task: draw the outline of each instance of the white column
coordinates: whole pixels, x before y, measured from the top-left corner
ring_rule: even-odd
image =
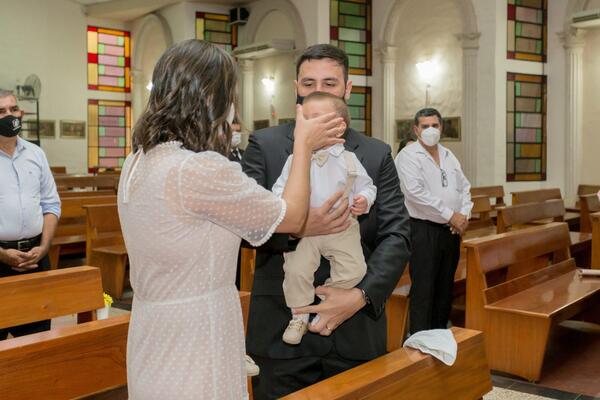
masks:
[[[381,58],[383,65],[383,140],[392,147],[392,153],[396,150],[395,141],[396,141],[395,122],[395,78],[396,56],[397,48],[389,45],[384,45],[380,50]]]
[[[577,187],[581,182],[582,156],[582,142],[583,138],[582,125],[583,71],[583,67],[582,63],[584,44],[584,31],[578,29],[574,29],[566,33],[559,34],[566,52],[566,128],[565,149],[566,153],[565,162],[565,192],[564,196],[569,204],[576,200],[577,192]]]
[[[148,90],[145,88],[146,84],[144,81],[144,75],[142,70],[132,69],[130,73],[131,74],[132,102],[132,127],[133,127],[144,110],[145,106],[144,97],[144,90]]]
[[[477,143],[478,127],[477,120],[478,116],[477,87],[478,61],[479,41],[480,33],[466,33],[455,35],[461,44],[463,51],[463,63],[462,86],[463,109],[461,133],[463,152],[463,160],[460,160],[465,174],[473,186],[478,185],[477,172]]]
[[[242,74],[242,109],[241,116],[245,127],[251,131],[253,130],[254,110],[254,69],[253,71],[254,64],[254,60],[248,59],[243,59],[238,61]],[[240,147],[245,148],[248,142],[248,135],[244,134],[242,136],[242,142]]]

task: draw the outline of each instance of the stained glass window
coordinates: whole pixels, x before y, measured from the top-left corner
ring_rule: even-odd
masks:
[[[237,47],[237,25],[231,25],[229,15],[198,12],[196,14],[196,39],[208,41],[230,52]]]
[[[372,105],[371,98],[371,87],[357,86],[353,86],[351,96],[348,102],[348,107],[351,120],[351,127],[356,130],[364,133],[368,136],[371,136],[371,109]]]
[[[546,98],[547,88],[545,75],[531,75],[508,72],[507,77],[507,181],[541,181],[546,180],[547,151],[546,146],[547,141],[546,130]]]
[[[88,42],[88,89],[121,92],[130,92],[130,54],[131,50],[130,39],[130,32],[96,27],[92,26],[88,26],[87,38]]]
[[[109,168],[122,167],[126,157],[131,149],[131,104],[127,101],[97,100],[92,99],[88,99],[88,167],[93,168],[102,167]]]
[[[371,75],[372,53],[372,40],[371,36],[372,10],[371,0],[330,0],[330,43],[342,49],[347,53],[349,60],[349,73],[357,75]]]
[[[547,0],[508,0],[507,51],[507,58],[521,60],[541,62],[546,62],[547,46]]]

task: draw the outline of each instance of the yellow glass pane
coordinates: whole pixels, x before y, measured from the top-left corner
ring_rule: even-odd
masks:
[[[200,40],[204,40],[204,20],[203,18],[199,18],[197,19],[196,20],[196,39]]]
[[[123,107],[125,102],[121,101],[101,100],[100,100],[99,103],[100,106],[106,106]]]
[[[125,68],[125,87],[128,88],[130,87],[130,68]]]
[[[88,63],[88,84],[91,85],[97,85],[98,81],[98,64]]]
[[[98,90],[106,91],[119,92],[123,92],[126,90],[123,88],[118,87],[104,86],[100,85],[99,87],[98,85]]]
[[[88,152],[88,167],[94,167],[98,166],[98,148],[96,147],[89,147]]]
[[[124,45],[125,49],[124,56],[126,57],[130,57],[130,37],[125,37],[125,40]]]
[[[102,28],[99,28],[97,33],[110,34],[108,35],[124,36],[124,31],[114,30]]]
[[[229,17],[228,15],[214,14],[207,14],[209,13],[205,14],[205,18],[210,19],[214,19],[224,21],[229,21]]]
[[[88,52],[97,54],[98,50],[97,49],[98,36],[97,32],[89,31],[88,32]]]
[[[131,127],[131,107],[126,107],[126,110],[125,114],[126,118],[126,122],[125,126],[127,127]]]
[[[98,122],[98,106],[94,104],[89,104],[88,107],[88,126],[92,127],[93,126],[97,126]]]
[[[97,147],[98,145],[98,128],[95,126],[88,126],[88,147]]]

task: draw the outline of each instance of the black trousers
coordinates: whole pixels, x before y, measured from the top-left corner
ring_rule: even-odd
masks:
[[[330,353],[322,357],[315,356],[283,360],[251,356],[260,368],[260,374],[252,378],[253,390],[253,399],[258,400],[274,400],[328,378],[366,362],[346,359],[339,356],[333,347]]]
[[[460,236],[452,234],[448,226],[411,218],[411,242],[412,250],[409,269],[411,280],[409,317],[410,315],[410,332],[415,333],[422,330],[437,329],[446,329],[452,303],[454,277],[460,256]]]
[[[51,324],[51,320],[44,320],[17,326],[1,329],[0,330],[0,340],[5,340],[10,332],[13,337],[17,337],[49,330]],[[19,272],[15,271],[8,265],[0,263],[0,278],[5,277],[19,275],[23,275],[42,271],[46,271],[50,269],[50,264],[48,256],[46,254],[38,263],[38,268],[24,272]]]

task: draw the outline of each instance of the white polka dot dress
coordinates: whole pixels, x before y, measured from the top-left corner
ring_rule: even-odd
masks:
[[[134,293],[127,351],[129,400],[247,399],[246,376],[244,362],[245,349],[241,311],[238,294],[234,284],[240,237],[255,245],[261,245],[270,237],[285,215],[285,203],[244,174],[239,165],[214,152],[193,153],[182,148],[179,142],[169,142],[156,147],[145,154],[140,151],[128,157],[122,172],[119,188],[119,214],[130,262],[130,278]]]

